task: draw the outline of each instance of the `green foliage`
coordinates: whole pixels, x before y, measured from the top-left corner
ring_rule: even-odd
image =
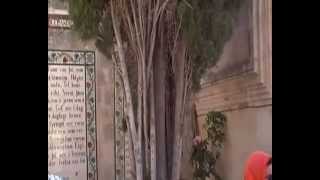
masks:
[[[216,112],[212,111],[207,114],[206,122],[205,127],[207,131],[208,138],[215,147],[220,149],[223,148],[223,144],[225,136],[225,129],[226,119],[225,115],[220,112]]]
[[[187,42],[190,57],[192,60],[192,73],[193,89],[197,91],[200,87],[200,81],[201,77],[206,71],[210,67],[216,64],[222,52],[225,43],[231,36],[235,18],[243,0],[177,0],[176,12],[178,20],[181,20],[182,34],[182,38]],[[110,59],[110,53],[109,49],[112,48],[113,42],[113,30],[111,16],[108,7],[108,0],[69,0],[69,7],[70,15],[74,23],[73,28],[75,31],[79,33],[82,39],[87,39],[92,38],[96,39],[96,47]],[[127,38],[124,35],[124,40]]]
[[[98,36],[99,32],[99,24],[103,14],[103,9],[105,1],[103,0],[70,0],[69,3],[69,10],[71,18],[73,21],[73,27],[79,34],[81,38],[85,39],[94,38]]]
[[[105,14],[102,18],[102,20],[100,24],[98,35],[98,37],[95,44],[96,44],[96,47],[110,59],[111,59],[111,53],[110,55],[111,50],[110,50],[113,46],[113,29],[111,15],[107,14]]]
[[[192,60],[193,72],[193,89],[195,90],[199,89],[200,81],[201,76],[205,73],[208,67],[215,65],[221,54],[225,43],[231,36],[232,32],[233,22],[239,9],[242,0],[178,0],[177,11],[177,16],[182,22],[182,29],[183,37],[187,42]]]
[[[204,140],[196,146],[193,147],[193,150],[191,159],[194,169],[193,176],[194,180],[205,180],[205,179],[210,177],[214,168],[215,160],[212,153],[208,150],[208,141],[206,140]]]
[[[215,168],[216,162],[220,155],[223,145],[225,138],[225,129],[226,119],[225,115],[220,112],[216,112],[212,111],[207,114],[205,128],[207,132],[208,136],[205,140],[201,141],[200,143],[193,146],[193,150],[191,158],[191,161],[194,168],[193,176],[194,180],[205,180],[210,177],[214,176],[216,180],[221,180],[221,178],[217,172]]]
[[[95,44],[98,49],[111,60],[110,48],[111,49],[113,45],[113,30],[112,21],[110,13],[107,8],[108,1],[104,0],[69,0],[69,7],[70,15],[73,21],[73,29],[79,34],[82,39],[88,39],[92,38],[96,40]]]

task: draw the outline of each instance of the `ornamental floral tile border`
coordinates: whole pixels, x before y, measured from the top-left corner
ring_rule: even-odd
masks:
[[[133,171],[131,161],[132,152],[130,149],[130,137],[129,132],[126,125],[125,118],[125,113],[124,108],[125,106],[124,93],[122,85],[120,75],[116,72],[114,72],[114,97],[115,103],[114,101],[115,106],[114,127],[115,135],[114,139],[115,153],[115,180],[132,180],[132,173]]]
[[[95,70],[95,53],[92,51],[85,51],[63,50],[48,50],[48,65],[81,65],[85,66],[85,73],[86,105],[86,114],[87,144],[86,149],[87,147],[87,180],[98,180],[97,157],[96,119],[96,82],[95,77],[96,79]]]
[[[121,81],[119,75],[115,71],[114,76],[114,82],[115,82],[114,86],[115,106],[114,127],[115,135],[114,139],[115,145],[115,180],[125,180],[125,155],[124,157],[125,149],[125,135],[123,131],[123,127],[124,109],[124,100],[123,89],[121,85]]]
[[[48,64],[62,64],[69,65],[67,64],[86,65],[94,65],[95,63],[95,55],[93,51],[83,51],[63,50],[48,50]]]

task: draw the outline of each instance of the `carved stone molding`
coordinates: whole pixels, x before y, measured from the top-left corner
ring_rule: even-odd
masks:
[[[60,14],[48,14],[48,28],[55,28],[70,29],[73,23],[69,16],[70,15]]]
[[[204,116],[209,110],[226,111],[245,108],[272,105],[272,0],[251,0],[250,25],[252,27],[251,42],[251,58],[253,59],[254,67],[253,69],[243,74],[213,82],[207,82],[203,84],[201,90],[196,94],[195,99],[198,116]]]
[[[70,29],[73,23],[69,16],[68,7],[68,3],[67,1],[63,1],[51,0],[52,1],[48,1],[48,28]]]

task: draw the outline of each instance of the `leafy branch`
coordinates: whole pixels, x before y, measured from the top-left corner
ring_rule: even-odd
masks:
[[[214,176],[216,180],[220,180],[222,179],[218,173],[215,168],[216,167],[216,163],[221,153],[225,139],[225,129],[226,119],[225,115],[220,112],[211,111],[207,114],[205,127],[207,134],[207,138],[203,140],[198,136],[194,138],[193,145],[193,150],[191,160],[194,169],[193,176],[194,180],[204,180],[209,177]]]

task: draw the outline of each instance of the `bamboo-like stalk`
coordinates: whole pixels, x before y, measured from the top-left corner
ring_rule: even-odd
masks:
[[[130,128],[130,132],[132,137],[132,140],[138,144],[133,143],[134,152],[136,165],[136,179],[139,180],[143,180],[143,172],[141,160],[142,159],[141,150],[141,142],[142,141],[137,138],[137,130],[135,125],[135,121],[132,103],[131,89],[130,87],[127,69],[125,61],[125,57],[123,47],[120,31],[119,27],[119,23],[118,19],[115,14],[114,3],[116,2],[113,0],[111,0],[110,4],[111,6],[111,11],[113,27],[117,46],[117,50],[119,57],[119,61],[122,72],[124,88],[124,90],[126,97],[126,102],[128,109],[128,115]]]
[[[157,150],[156,143],[156,130],[155,111],[155,102],[154,85],[154,81],[153,70],[151,74],[150,93],[150,134],[150,161],[151,165],[150,170],[151,180],[156,180],[157,176],[157,165],[156,167],[157,162],[157,158],[156,154],[157,154],[156,148]]]
[[[185,110],[190,90],[191,80],[191,63],[189,57],[188,59],[188,54],[187,49],[184,42],[180,42],[180,46],[179,49],[181,54],[177,59],[177,65],[176,63],[177,69],[176,77],[177,91],[182,94],[176,94],[175,120],[175,132],[174,141],[173,162],[171,180],[179,180],[180,176],[181,164],[182,146],[183,140],[182,135],[183,137],[184,128]]]
[[[136,171],[136,180],[143,180],[145,175],[150,174],[152,180],[156,180],[157,176],[156,133],[155,112],[154,105],[155,101],[153,72],[152,70],[154,59],[156,41],[159,34],[159,26],[164,25],[159,20],[162,16],[165,8],[169,0],[162,2],[159,0],[146,2],[142,0],[121,0],[125,3],[121,3],[123,14],[120,15],[124,21],[124,25],[127,27],[126,32],[132,49],[136,55],[136,61],[138,65],[138,89],[137,98],[138,102],[137,113],[137,128],[135,125],[135,119],[133,111],[131,92],[125,61],[125,55],[119,25],[120,21],[115,14],[114,4],[116,0],[111,0],[111,11],[119,59],[120,70],[121,69],[127,105],[128,105],[128,123],[130,127],[130,134],[132,138]],[[174,112],[175,130],[173,160],[173,164],[171,173],[171,180],[178,180],[180,175],[183,123],[185,111],[186,98],[188,93],[188,83],[184,81],[189,79],[186,58],[185,54],[185,48],[183,44],[179,42],[182,46],[181,50],[182,54],[179,58],[179,64],[177,61],[176,67],[180,73],[176,73],[176,80],[177,88]],[[174,45],[174,49],[170,52],[174,62],[177,54],[176,45],[178,41],[179,33],[181,24],[175,32]],[[129,6],[124,2],[130,2]],[[148,108],[148,101],[150,106]],[[148,17],[143,16],[148,15]]]

